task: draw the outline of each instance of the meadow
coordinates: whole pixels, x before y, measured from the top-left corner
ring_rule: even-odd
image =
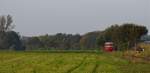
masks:
[[[130,62],[129,60],[125,59],[120,56],[122,54],[119,52],[112,53],[94,52],[47,52],[49,51],[41,52],[17,52],[1,51],[0,54],[0,73],[150,73],[150,63],[140,63]]]

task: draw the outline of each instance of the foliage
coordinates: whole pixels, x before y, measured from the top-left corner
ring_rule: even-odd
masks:
[[[13,21],[11,16],[9,15],[7,16],[0,16],[0,49],[3,50],[1,49],[5,50],[9,50],[7,49],[12,50],[23,50],[23,48],[22,44],[20,40],[20,36],[17,34],[19,33],[17,33],[12,30],[14,28],[14,24],[13,26],[12,23]]]
[[[99,31],[93,31],[95,32],[90,32],[82,36],[82,38],[80,40],[80,45],[82,49],[86,49],[84,48],[89,49],[93,48],[93,49],[98,47],[96,43],[98,42],[96,41],[98,36],[102,33]]]
[[[112,25],[112,26],[107,28],[103,31],[97,31],[89,32],[83,35],[75,34],[76,35],[70,34],[58,33],[54,35],[48,35],[48,34],[40,36],[32,37],[26,37],[29,39],[21,39],[25,41],[22,42],[25,42],[26,50],[39,50],[37,49],[46,50],[96,50],[98,48],[103,47],[105,42],[109,42],[110,41],[114,42],[114,46],[119,50],[127,50],[127,48],[133,47],[135,43],[139,41],[141,37],[142,36],[146,34],[147,34],[148,31],[146,27],[144,26],[134,24],[130,23],[126,23],[122,25]]]
[[[73,35],[71,34],[67,34],[59,33],[55,35],[47,35],[36,37],[29,37],[28,39],[24,39],[24,41],[28,41],[25,43],[27,50],[31,50],[32,49],[37,50],[37,48],[43,48],[43,50],[78,50],[80,48],[79,43],[81,36],[77,34]]]
[[[119,49],[121,50],[125,49],[129,47],[133,47],[134,44],[140,40],[141,36],[146,35],[148,31],[146,27],[144,26],[134,24],[130,23],[125,23],[125,24],[118,26],[120,25],[113,25],[105,30],[104,33],[104,34],[106,41],[110,41],[114,42],[115,46]]]
[[[104,46],[104,44],[106,41],[107,40],[103,33],[101,34],[99,34],[96,39],[96,42],[97,46],[102,47]]]
[[[9,44],[8,49],[17,50],[24,50],[26,48],[24,48],[22,43],[20,39],[20,36],[18,35],[19,34],[13,31],[10,31],[6,33],[7,35],[6,34],[7,42],[6,44]],[[6,49],[7,49],[7,48],[6,47]]]
[[[38,37],[31,37],[33,38],[28,38],[28,40],[22,40],[24,45],[27,47],[25,47],[27,51],[29,48],[31,50],[36,48],[43,48],[43,44]],[[37,49],[37,50],[38,50],[39,49]]]
[[[9,15],[7,16],[0,16],[0,49],[20,50],[25,50],[23,49],[30,50],[96,50],[96,48],[103,47],[104,43],[110,41],[114,42],[114,46],[118,48],[120,50],[125,50],[130,47],[134,46],[134,44],[140,40],[142,36],[146,35],[148,31],[146,27],[144,26],[134,24],[130,23],[126,23],[122,25],[112,25],[112,26],[107,28],[103,31],[97,31],[89,32],[83,35],[76,34],[74,35],[72,34],[58,33],[54,35],[48,35],[48,34],[40,36],[28,37],[22,37],[20,41],[20,36],[16,32],[12,30],[15,27],[12,24],[13,21],[11,16]],[[150,37],[147,36],[142,38],[148,40],[148,38]]]
[[[13,21],[11,16],[9,15],[7,16],[0,16],[0,32],[3,33],[11,30],[12,28],[13,30],[14,25],[12,25],[12,23]]]

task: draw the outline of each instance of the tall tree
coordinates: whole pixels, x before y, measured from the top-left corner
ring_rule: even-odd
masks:
[[[13,29],[14,25],[12,25],[13,19],[12,21],[12,16],[8,15],[9,16],[0,16],[0,32],[3,33],[8,31],[12,31],[10,30]]]
[[[129,23],[125,23],[125,24],[118,26],[120,25],[113,25],[105,30],[105,35],[104,33],[105,37],[105,38],[109,38],[109,40],[114,42],[115,44],[119,49],[124,48],[124,49],[130,47],[132,47],[134,44],[135,43],[141,38],[141,36],[145,35],[145,33],[146,35],[148,31],[146,27],[145,26]]]
[[[18,35],[19,34],[11,30],[15,27],[14,26],[12,23],[14,21],[12,20],[12,16],[8,15],[6,16],[0,16],[0,49],[6,49],[13,48],[14,50],[18,50],[22,49],[21,45],[22,46],[20,39],[20,36]]]

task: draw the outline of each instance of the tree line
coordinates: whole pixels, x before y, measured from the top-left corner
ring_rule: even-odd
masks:
[[[77,34],[72,34],[58,33],[54,35],[47,35],[49,34],[44,35],[29,37],[20,36],[18,33],[12,30],[15,27],[12,24],[13,21],[11,16],[9,15],[7,16],[0,16],[0,49],[3,50],[94,50],[102,48],[105,42],[109,42],[109,41],[113,42],[115,47],[119,50],[125,50],[132,47],[137,43],[141,41],[141,38],[145,38],[145,34],[146,36],[148,32],[148,30],[146,27],[146,26],[134,24],[135,23],[125,23],[121,25],[117,25],[117,24],[111,26],[102,31],[97,31],[89,32],[83,35]]]
[[[74,35],[70,34],[68,34],[59,33],[55,35],[45,35],[33,37],[23,37],[22,39],[23,43],[26,47],[27,50],[31,50],[29,49],[36,50],[78,50],[80,48],[79,43],[81,36],[78,34]]]

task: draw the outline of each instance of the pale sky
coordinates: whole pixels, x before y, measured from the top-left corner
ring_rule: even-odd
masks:
[[[147,27],[150,31],[150,0],[0,0],[0,15],[5,15],[9,14],[13,16],[14,24],[16,25],[15,30],[16,31],[25,36],[41,35],[44,34],[54,34],[59,32],[64,33],[74,33],[72,34],[78,33],[83,34],[87,32],[99,30],[103,30],[112,24],[120,24],[129,22],[130,23],[134,23],[147,26]]]

